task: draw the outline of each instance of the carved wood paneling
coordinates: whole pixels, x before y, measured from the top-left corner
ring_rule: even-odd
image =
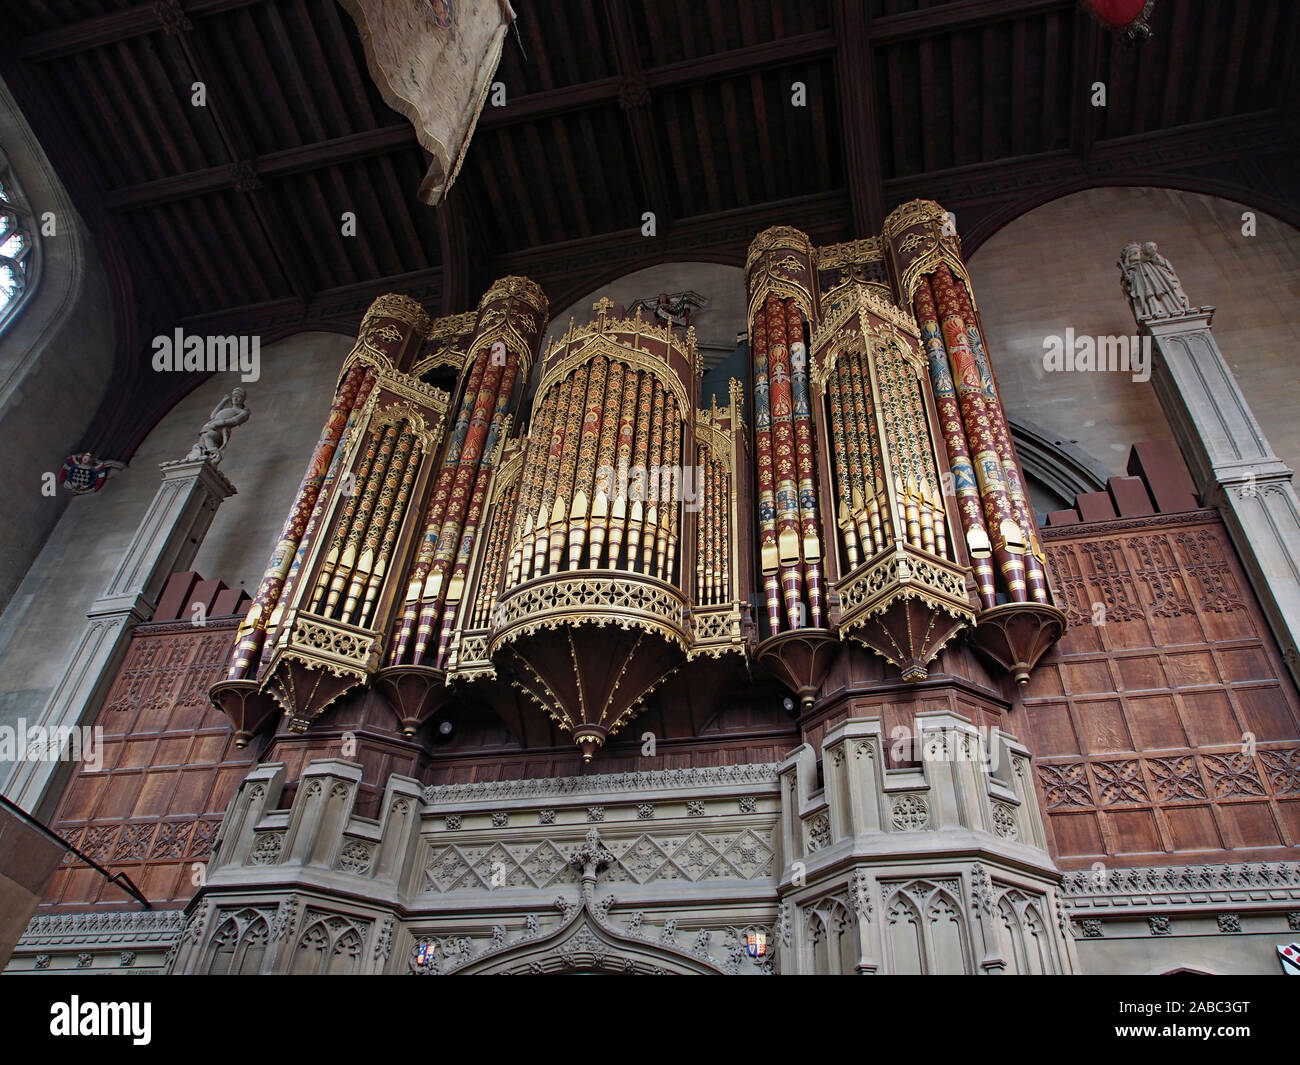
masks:
[[[1047,551],[1071,627],[1057,647],[1042,662],[1012,716],[1012,726],[1034,751],[1037,782],[1059,862],[1068,869],[1096,863],[1146,865],[1189,860],[1211,862],[1279,859],[1300,840],[1300,700],[1218,514],[1208,511],[1099,523],[1047,532]]]
[[[117,677],[94,723],[103,730],[103,767],[97,772],[79,763],[52,820],[52,828],[112,872],[124,871],[155,905],[190,899],[196,887],[194,864],[208,861],[225,807],[253,760],[251,751],[235,749],[230,724],[208,701],[207,688],[224,674],[238,619],[219,619],[198,627],[185,623],[147,624],[137,629]],[[127,896],[70,854],[50,884],[45,903],[60,908],[83,908],[90,903],[127,903]]]

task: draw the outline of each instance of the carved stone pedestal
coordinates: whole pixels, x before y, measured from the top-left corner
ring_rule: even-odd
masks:
[[[919,768],[886,771],[886,741],[880,720],[848,721],[829,733],[822,745],[824,786],[819,789],[815,751],[802,745],[779,767],[782,789],[780,907],[777,931],[782,973],[1071,973],[1076,967],[1072,940],[1057,898],[1057,875],[1049,855],[1026,750],[1002,731],[977,730],[959,717],[943,712],[916,715],[922,756]]]

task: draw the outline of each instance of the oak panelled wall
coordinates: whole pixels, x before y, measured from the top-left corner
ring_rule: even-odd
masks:
[[[80,762],[52,821],[53,830],[112,872],[124,872],[156,906],[182,906],[196,890],[194,863],[207,863],[230,796],[254,763],[252,748],[235,748],[232,727],[207,698],[208,688],[223,674],[239,618],[211,619],[204,628],[177,621],[143,625],[135,633],[125,661],[94,724],[103,728],[103,766],[91,772]],[[91,907],[135,908],[129,897],[71,854],[54,876],[46,895],[47,903],[59,908],[83,911]]]
[[[1060,643],[1040,663],[1008,723],[1034,753],[1036,778],[1059,866],[1084,868],[1097,861],[1119,865],[1290,859],[1300,837],[1300,700],[1216,510],[1044,529],[1047,552],[1070,624]]]

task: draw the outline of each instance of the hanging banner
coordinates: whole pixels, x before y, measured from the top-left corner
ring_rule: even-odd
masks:
[[[498,65],[505,35],[515,15],[507,0],[339,0],[358,26],[370,73],[388,105],[406,116],[415,128],[419,142],[433,158],[417,195],[430,206],[440,203],[459,172]]]

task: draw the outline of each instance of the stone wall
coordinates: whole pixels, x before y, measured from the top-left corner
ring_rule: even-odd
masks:
[[[1012,417],[1026,417],[1080,446],[1116,474],[1123,474],[1129,443],[1173,436],[1150,383],[1137,384],[1126,374],[1090,372],[1048,373],[1043,370],[1044,338],[1073,327],[1076,335],[1134,336],[1137,331],[1127,300],[1121,292],[1116,261],[1125,242],[1153,240],[1174,266],[1193,305],[1215,305],[1214,334],[1255,415],[1279,456],[1293,468],[1300,466],[1300,423],[1294,417],[1296,382],[1294,352],[1300,343],[1300,322],[1294,314],[1294,294],[1300,275],[1300,232],[1259,212],[1256,237],[1242,234],[1244,206],[1214,197],[1156,188],[1097,188],[1067,196],[1028,212],[991,236],[968,260],[1005,407]]]
[[[36,720],[79,637],[86,609],[104,590],[161,482],[159,463],[182,457],[194,442],[198,428],[238,380],[229,374],[208,379],[175,406],[150,433],[125,470],[113,472],[100,493],[71,499],[0,619],[0,724]],[[262,379],[246,386],[252,419],[234,432],[220,468],[236,485],[239,493],[222,504],[192,566],[232,587],[255,590],[329,408],[335,379],[353,340],[336,334],[301,334],[261,350]]]
[[[823,786],[814,750],[804,744],[783,763],[420,787],[412,778],[390,777],[378,819],[358,818],[353,811],[362,769],[354,763],[325,759],[307,767],[289,808],[278,808],[286,776],[282,764],[259,765],[240,785],[172,963],[174,972],[477,973],[584,972],[670,973],[1073,972],[1076,967],[1030,776],[1028,752],[1003,733],[993,733],[994,770],[982,771],[979,734],[953,715],[927,715],[925,752],[914,769],[887,770],[879,720],[846,722],[822,744]],[[764,944],[751,954],[751,935]]]
[[[6,606],[70,500],[61,489],[53,497],[42,493],[43,474],[57,474],[66,456],[85,441],[93,417],[109,386],[115,351],[114,317],[107,276],[89,233],[7,87],[0,83],[0,142],[38,228],[45,212],[53,213],[54,233],[37,238],[38,246],[29,256],[29,269],[40,263],[34,289],[0,333],[0,466],[5,472],[0,487],[0,610]]]

